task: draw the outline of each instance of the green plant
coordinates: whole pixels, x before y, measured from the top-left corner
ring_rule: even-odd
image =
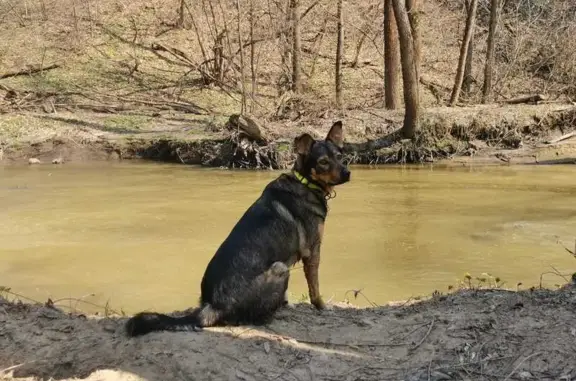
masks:
[[[492,275],[488,273],[483,273],[479,275],[481,276],[474,277],[468,272],[466,272],[462,279],[456,279],[457,288],[458,290],[463,289],[477,290],[482,289],[494,289],[501,288],[506,284],[500,277]],[[451,291],[455,288],[453,285],[449,285],[447,290]]]

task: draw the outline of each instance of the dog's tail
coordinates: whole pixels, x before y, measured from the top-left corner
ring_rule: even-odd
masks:
[[[142,312],[135,315],[126,322],[125,328],[128,336],[133,337],[143,335],[155,331],[199,331],[204,326],[200,318],[202,308],[197,308],[189,314],[179,317],[174,317],[163,314],[151,312]]]

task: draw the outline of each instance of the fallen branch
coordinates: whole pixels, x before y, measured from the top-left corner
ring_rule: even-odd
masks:
[[[446,87],[425,79],[422,77],[420,77],[419,82],[427,88],[432,94],[436,99],[437,103],[441,103],[443,99],[443,95],[441,91],[445,91],[448,92],[452,91],[450,89]]]
[[[423,343],[427,338],[430,334],[434,325],[435,321],[435,317],[433,317],[432,322],[431,320],[429,328],[427,332],[424,336],[420,341],[420,342],[410,349],[413,351],[416,350],[419,346],[423,344]]]
[[[543,142],[546,144],[554,144],[570,138],[576,136],[576,131],[574,131],[567,134],[563,135],[558,138],[548,141]]]
[[[537,104],[538,102],[546,100],[546,96],[539,94],[535,94],[537,95],[523,96],[525,97],[514,98],[509,100],[505,100],[504,103],[512,105],[521,104],[529,104],[527,103]]]
[[[28,68],[19,70],[20,71],[6,73],[0,75],[0,79],[3,79],[18,76],[28,75],[36,73],[55,69],[60,67],[61,65],[57,64],[53,64],[48,66],[38,65],[30,65]]]

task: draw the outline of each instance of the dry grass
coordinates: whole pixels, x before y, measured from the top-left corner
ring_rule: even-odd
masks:
[[[12,88],[64,93],[85,92],[97,98],[114,95],[145,97],[155,99],[188,101],[204,108],[206,112],[226,115],[238,111],[240,99],[237,70],[230,70],[223,79],[225,86],[203,84],[200,71],[205,71],[203,47],[210,58],[214,32],[211,22],[209,8],[199,4],[186,17],[185,29],[175,28],[179,1],[142,0],[129,2],[117,0],[89,1],[40,0],[20,2],[10,1],[0,4],[0,73],[18,69],[30,64],[59,62],[64,67],[41,75],[16,77],[5,80],[1,83]],[[503,26],[495,84],[497,97],[508,97],[536,91],[545,91],[557,95],[571,93],[574,74],[573,39],[565,37],[573,35],[574,23],[565,17],[557,29],[542,28],[549,19],[555,20],[567,11],[565,1],[549,0],[549,5],[555,12],[545,17],[534,11],[522,19],[510,10]],[[359,58],[357,68],[344,65],[344,99],[348,109],[381,106],[383,64],[381,36],[382,9],[379,1],[364,1],[346,4],[345,58],[349,64],[354,58],[356,47],[363,34],[367,34]],[[335,35],[334,8],[324,0],[317,3],[302,21],[304,56],[303,66],[306,90],[302,100],[304,113],[320,114],[333,106]],[[437,0],[423,3],[422,16],[423,78],[434,83],[440,91],[441,101],[446,99],[453,80],[464,19],[462,9],[454,3]],[[280,81],[285,69],[280,62],[280,43],[272,36],[279,33],[283,18],[280,8],[272,1],[254,0],[257,18],[255,38],[263,41],[256,45],[258,87],[253,113],[271,115],[277,107]],[[474,84],[469,99],[475,100],[481,84],[484,51],[486,2],[482,2],[475,47]],[[222,0],[222,12],[215,1],[213,5],[220,32],[226,26],[231,30],[236,16],[231,1]],[[168,53],[150,50],[154,43],[175,48],[185,53],[189,61],[184,63]],[[225,49],[228,55],[238,49],[238,35],[230,30]],[[73,94],[61,95],[60,104],[88,103],[86,99]],[[423,106],[437,105],[437,100],[427,87],[422,88]],[[248,42],[248,16],[242,14],[242,41]],[[309,0],[301,2],[303,10],[316,2]],[[320,40],[319,33],[325,25],[326,35]],[[233,66],[238,64],[239,56],[234,53]],[[312,52],[319,47],[317,60]],[[160,59],[157,54],[162,54],[167,60]]]
[[[16,76],[0,80],[0,117],[0,146],[6,158],[6,147],[60,138],[89,142],[104,138],[169,139],[187,141],[207,137],[222,137],[223,127],[229,115],[240,111],[239,54],[239,36],[235,29],[237,16],[233,0],[201,1],[186,13],[184,28],[177,27],[179,1],[137,0],[129,2],[122,0],[30,0],[19,2],[12,0],[0,3],[0,74],[20,70],[28,65],[61,64],[60,68],[31,75]],[[542,124],[537,121],[565,106],[475,106],[482,83],[488,1],[481,1],[475,40],[472,93],[462,96],[467,108],[444,108],[452,86],[464,21],[462,3],[443,0],[423,1],[420,25],[423,49],[421,103],[424,107],[422,122],[423,130],[416,143],[391,147],[379,143],[402,124],[402,110],[389,112],[382,109],[383,78],[382,1],[366,0],[345,3],[345,62],[343,72],[344,110],[334,109],[334,61],[336,41],[335,10],[327,0],[302,0],[302,11],[311,8],[302,21],[304,93],[296,96],[286,91],[286,66],[281,63],[282,46],[279,37],[284,21],[281,3],[274,0],[253,0],[257,20],[254,31],[257,84],[254,100],[249,99],[250,113],[260,119],[269,138],[287,140],[304,131],[321,136],[335,117],[346,122],[347,141],[361,146],[373,156],[375,150],[385,148],[384,156],[402,161],[404,155],[422,158],[444,157],[467,152],[469,140],[481,138],[497,146],[513,147],[528,136],[535,136]],[[570,96],[575,78],[573,39],[569,38],[576,24],[568,15],[571,5],[559,0],[547,0],[536,6],[534,0],[522,0],[516,8],[506,9],[500,33],[494,82],[496,99],[501,99],[536,92],[545,92],[553,99]],[[222,42],[225,59],[221,78],[210,77],[215,35],[227,29]],[[242,43],[249,42],[249,9],[243,8],[240,22]],[[354,68],[356,49],[362,37],[366,36]],[[248,66],[245,71],[248,92],[252,91]],[[245,61],[249,62],[250,45],[245,45]],[[369,140],[376,141],[376,148],[365,146]],[[554,22],[555,28],[549,28],[547,22]],[[374,162],[370,157],[361,162]]]

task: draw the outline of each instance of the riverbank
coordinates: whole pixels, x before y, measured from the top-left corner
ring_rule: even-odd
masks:
[[[576,378],[576,353],[573,348],[576,332],[573,316],[576,311],[576,292],[570,285],[556,291],[541,289],[516,292],[504,290],[462,290],[446,295],[437,294],[425,301],[359,309],[348,305],[337,305],[332,311],[318,312],[305,303],[281,311],[273,323],[265,327],[210,328],[201,333],[154,333],[137,339],[127,339],[122,332],[126,317],[96,317],[70,314],[49,306],[11,303],[0,298],[0,379],[109,380],[366,380],[531,380],[539,379],[568,380]]]
[[[371,164],[429,162],[468,164],[530,164],[576,163],[576,136],[569,136],[576,126],[576,106],[558,103],[534,105],[488,105],[468,107],[439,107],[426,109],[422,117],[422,128],[419,136],[415,141],[401,140],[397,133],[402,124],[403,112],[378,109],[350,110],[342,114],[326,113],[319,117],[303,118],[297,121],[283,120],[258,120],[258,133],[247,132],[230,123],[227,115],[196,115],[172,113],[162,114],[124,114],[61,112],[54,114],[25,112],[0,114],[0,160],[5,164],[15,163],[26,164],[31,157],[47,163],[60,158],[63,162],[96,160],[145,159],[216,167],[285,169],[292,163],[291,144],[294,137],[306,131],[321,139],[335,119],[343,120],[346,130],[346,148],[348,162],[354,164]]]

